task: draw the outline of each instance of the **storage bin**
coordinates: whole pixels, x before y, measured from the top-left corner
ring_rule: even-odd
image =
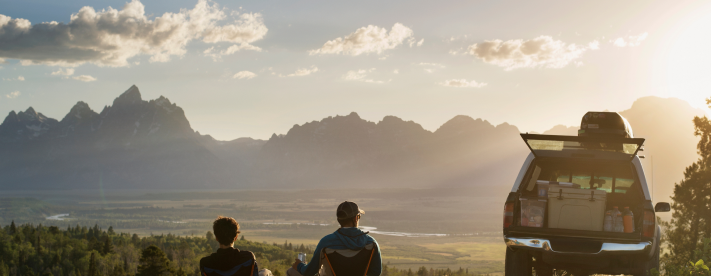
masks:
[[[572,188],[565,187],[558,185],[550,185],[548,193],[548,228],[555,228],[594,231],[603,231],[603,223],[606,204],[606,191],[602,190],[595,190]]]
[[[527,227],[542,227],[544,223],[546,206],[547,206],[547,200],[544,198],[520,198],[521,212],[521,221],[520,225]]]

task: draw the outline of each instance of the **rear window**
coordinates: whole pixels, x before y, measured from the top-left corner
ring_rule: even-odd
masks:
[[[538,180],[573,183],[579,185],[581,189],[591,189],[604,190],[608,193],[622,194],[626,194],[635,183],[634,173],[631,165],[625,163],[603,164],[597,164],[590,162],[537,162],[535,167],[526,186],[526,190],[531,191],[534,189],[535,183]]]

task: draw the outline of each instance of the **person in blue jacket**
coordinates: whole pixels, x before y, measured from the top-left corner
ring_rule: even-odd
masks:
[[[358,226],[361,215],[366,213],[358,207],[356,203],[345,201],[338,206],[337,211],[337,219],[341,227],[337,231],[322,238],[319,242],[312,256],[311,261],[307,264],[302,263],[299,259],[296,259],[293,265],[287,272],[287,276],[312,276],[316,275],[321,267],[320,258],[320,253],[323,248],[360,250],[368,244],[372,243],[376,245],[377,250],[374,254],[366,275],[369,276],[376,276],[381,275],[382,269],[382,262],[380,248],[377,244],[376,240],[366,232],[363,232]]]

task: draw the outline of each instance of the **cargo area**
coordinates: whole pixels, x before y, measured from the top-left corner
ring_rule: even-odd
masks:
[[[639,240],[641,236],[645,202],[642,188],[633,165],[627,160],[613,160],[554,158],[536,158],[529,168],[519,187],[514,222],[510,231],[535,234],[539,237],[545,236],[579,238],[591,238],[621,240]],[[614,214],[615,206],[620,214]],[[615,222],[619,215],[621,221]]]

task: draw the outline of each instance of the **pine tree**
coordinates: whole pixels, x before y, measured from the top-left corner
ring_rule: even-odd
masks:
[[[116,234],[115,233],[115,232],[112,226],[109,226],[108,231],[107,229],[107,234],[112,235]]]
[[[11,235],[16,233],[17,229],[16,230],[16,226],[13,219],[10,226],[10,233]]]
[[[138,272],[135,276],[154,276],[171,275],[170,262],[163,251],[155,245],[151,245],[142,251],[142,255],[139,261]]]
[[[245,240],[245,236],[243,234],[240,239],[240,240],[244,241]]]
[[[109,236],[105,236],[104,238],[104,242],[102,250],[103,255],[110,254],[108,253],[113,253],[113,246],[111,238]]]
[[[88,276],[98,276],[97,273],[96,263],[95,254],[94,252],[91,253],[89,267]]]
[[[175,275],[178,276],[187,276],[186,272],[184,271],[182,267],[180,267],[176,273]]]
[[[701,118],[696,116],[693,120],[695,129],[694,135],[700,137],[697,147],[698,161],[687,167],[684,172],[684,178],[680,183],[675,184],[672,206],[673,211],[671,221],[661,223],[665,229],[664,237],[669,249],[663,256],[663,263],[677,265],[683,265],[687,264],[693,253],[701,243],[704,237],[711,237],[711,211],[707,206],[711,205],[711,188],[708,184],[711,180],[711,121],[705,116]],[[706,102],[711,108],[711,97]]]

